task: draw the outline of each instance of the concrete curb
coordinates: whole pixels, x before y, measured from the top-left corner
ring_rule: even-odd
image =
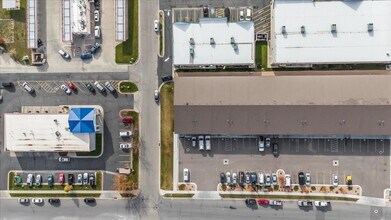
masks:
[[[162,37],[162,53],[160,55],[160,38],[159,41],[159,47],[158,56],[161,58],[163,58],[165,54],[165,27],[164,23],[165,19],[164,16],[164,12],[163,10],[159,10],[159,18],[161,13],[162,17],[162,36],[159,33],[159,38]],[[160,18],[159,21],[160,23]]]

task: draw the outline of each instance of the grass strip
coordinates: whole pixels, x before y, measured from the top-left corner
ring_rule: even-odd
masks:
[[[26,193],[10,193],[10,196],[13,197],[35,197],[33,198],[42,197],[96,197],[100,197],[101,193],[80,193],[52,193],[48,194]]]
[[[191,198],[195,195],[193,194],[177,194],[167,193],[169,194],[164,194],[164,197],[173,198]]]
[[[131,82],[124,82],[124,81],[119,83],[119,91],[122,93],[133,93],[138,91],[138,89],[137,85]]]
[[[310,200],[331,200],[348,201],[352,201],[354,202],[358,200],[357,198],[342,197],[332,196],[308,196],[288,195],[253,195],[235,194],[221,194],[219,195],[223,198],[265,198],[284,199],[291,199]]]

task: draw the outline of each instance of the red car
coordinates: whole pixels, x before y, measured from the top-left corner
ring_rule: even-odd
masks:
[[[269,200],[267,199],[265,199],[259,198],[257,202],[258,202],[258,205],[268,205],[269,204]]]
[[[125,123],[132,123],[133,122],[133,118],[131,117],[125,117],[127,118],[122,118],[122,122]]]
[[[73,90],[76,91],[77,89],[75,85],[71,82],[67,82],[68,87]]]
[[[65,177],[63,173],[60,173],[59,176],[59,182],[60,184],[64,184],[65,182]]]

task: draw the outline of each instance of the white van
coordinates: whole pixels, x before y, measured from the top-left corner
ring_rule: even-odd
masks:
[[[259,185],[263,186],[264,184],[264,174],[263,173],[259,173],[258,176],[259,180],[258,181]]]
[[[199,150],[204,150],[204,136],[200,136],[198,137],[199,145]]]
[[[211,137],[209,135],[207,136],[205,136],[205,140],[206,144],[205,143],[206,147],[206,150],[209,151],[211,150],[211,139],[210,141]]]

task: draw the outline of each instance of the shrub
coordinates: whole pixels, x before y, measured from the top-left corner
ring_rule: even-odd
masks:
[[[279,190],[279,186],[277,185],[274,186],[274,191],[278,191]]]
[[[333,191],[335,189],[334,186],[330,186],[330,191]]]
[[[221,189],[224,191],[226,191],[227,187],[225,184],[222,184]]]
[[[181,184],[180,186],[179,184],[179,190],[185,190],[186,186],[185,184]]]
[[[72,190],[73,186],[72,188],[72,185],[66,185],[64,188],[65,193],[66,192],[70,192],[68,191]]]
[[[295,185],[293,189],[295,190],[293,191],[298,191],[299,189],[300,188],[296,185],[296,187]]]
[[[349,192],[350,191],[354,188],[350,186],[348,188]]]
[[[327,187],[323,186],[320,188],[320,192],[326,192],[326,188]]]
[[[316,189],[316,187],[315,186],[311,186],[311,190],[315,191]]]

